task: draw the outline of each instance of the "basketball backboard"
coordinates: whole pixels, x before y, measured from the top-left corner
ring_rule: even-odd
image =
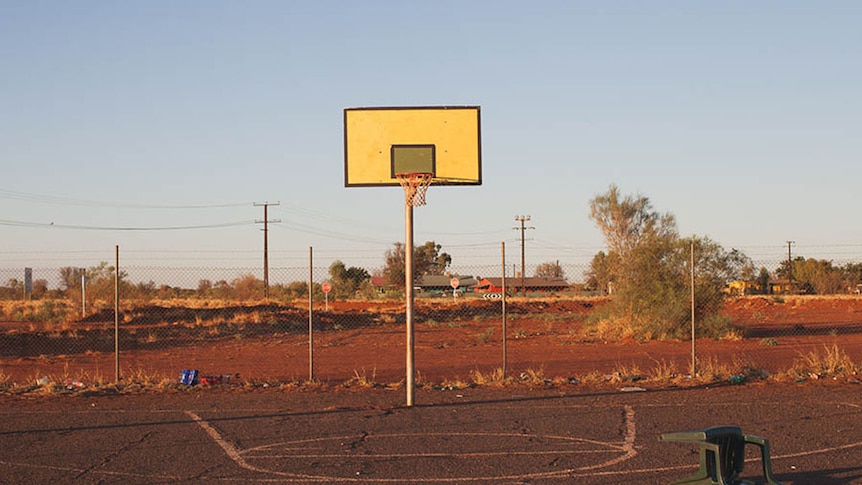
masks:
[[[439,107],[373,107],[344,109],[344,143],[345,187],[370,186],[399,186],[396,174],[412,172],[432,173],[434,185],[481,185],[481,149],[480,108],[476,106],[443,106]]]

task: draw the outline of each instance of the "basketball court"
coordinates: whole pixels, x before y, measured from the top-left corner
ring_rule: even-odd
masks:
[[[390,483],[589,484],[668,483],[689,476],[699,464],[695,445],[659,442],[660,434],[723,425],[739,426],[747,433],[767,437],[772,443],[772,469],[783,484],[862,484],[859,386],[775,384],[689,389],[672,388],[626,392],[611,387],[594,389],[577,386],[556,389],[490,388],[439,391],[415,389],[413,353],[412,284],[413,207],[424,205],[429,185],[482,185],[480,109],[469,107],[351,108],[344,109],[345,187],[403,186],[404,198],[393,201],[405,206],[406,405],[399,390],[369,389],[354,391],[200,389],[123,395],[49,396],[34,399],[0,395],[0,475],[5,483],[173,483],[177,482],[254,483]],[[748,456],[746,471],[757,477],[759,456]]]
[[[730,423],[771,439],[773,470],[782,483],[862,484],[860,420],[862,408],[858,403],[858,387],[749,386],[712,389],[666,390],[626,393],[615,389],[578,391],[567,396],[558,390],[476,389],[419,392],[420,405],[402,406],[400,393],[385,390],[312,392],[289,391],[243,392],[212,389],[179,393],[28,400],[8,397],[0,399],[0,473],[8,483],[82,482],[117,483],[158,483],[182,481],[291,483],[428,483],[563,484],[669,483],[693,473],[697,463],[696,448],[685,444],[658,442],[661,433]],[[745,469],[756,476],[759,462],[752,454]]]

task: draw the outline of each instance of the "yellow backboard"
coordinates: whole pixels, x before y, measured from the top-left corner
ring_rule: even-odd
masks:
[[[481,147],[480,108],[476,106],[449,106],[445,107],[385,107],[345,108],[344,115],[345,186],[399,186],[396,173],[419,172],[432,173],[434,185],[481,185]]]

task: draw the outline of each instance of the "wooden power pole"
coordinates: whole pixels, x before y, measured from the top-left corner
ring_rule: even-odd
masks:
[[[277,206],[281,204],[279,202],[273,203],[265,202],[263,203],[254,203],[254,206],[262,206],[264,210],[264,216],[263,220],[254,221],[257,223],[263,223],[264,243],[263,259],[264,271],[263,277],[264,283],[264,298],[269,298],[269,275],[268,252],[268,223],[272,222],[274,223],[282,221],[278,220],[268,220],[268,206],[272,205]]]

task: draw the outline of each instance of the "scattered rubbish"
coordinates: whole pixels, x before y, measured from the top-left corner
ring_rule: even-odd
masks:
[[[64,384],[67,390],[84,389],[86,386],[82,381],[67,379]]]
[[[569,379],[568,377],[568,383],[573,385],[577,385],[581,383],[582,382],[578,379],[574,377],[570,377]]]
[[[199,384],[208,386],[228,383],[233,379],[238,379],[240,375],[236,374],[204,375],[199,375],[199,371],[194,369],[185,369],[180,372],[180,383],[184,385],[191,386]]]
[[[642,392],[647,390],[645,388],[637,387],[624,387],[619,390],[622,392]]]
[[[36,380],[36,384],[41,386],[45,386],[51,383],[51,379],[49,377],[45,376]]]
[[[198,384],[198,371],[193,369],[185,369],[180,371],[180,383],[184,385],[190,386]]]
[[[744,376],[738,375],[734,375],[730,376],[729,381],[732,384],[741,384],[744,380]]]
[[[465,396],[462,394],[456,394],[456,398],[462,398]]]
[[[434,389],[439,390],[459,390],[459,386],[455,385],[450,385],[448,386],[434,386]]]
[[[205,385],[211,385],[226,384],[230,382],[231,378],[235,377],[239,377],[239,374],[223,374],[221,375],[213,375],[201,376],[199,379],[200,384]]]
[[[847,382],[850,384],[860,384],[860,380],[856,378],[850,377]]]

